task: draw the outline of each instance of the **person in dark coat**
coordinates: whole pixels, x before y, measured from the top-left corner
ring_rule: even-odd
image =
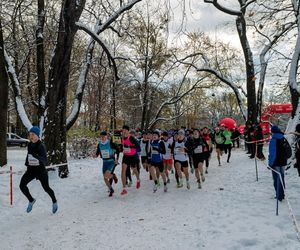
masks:
[[[299,178],[300,176],[300,124],[298,124],[297,123],[296,130],[293,134],[297,135],[296,136],[295,150],[295,154],[296,162],[294,166],[296,169],[297,167]]]
[[[284,154],[284,149],[282,145],[281,147],[281,142],[284,137],[283,133],[282,133],[278,127],[278,126],[274,125],[271,129],[272,137],[269,146],[269,162],[268,162],[270,167],[280,173],[281,177],[283,183],[282,184],[278,173],[272,171],[273,181],[274,188],[276,193],[276,198],[280,201],[285,198],[284,197],[284,191],[283,187],[285,187],[284,175],[285,167],[287,164],[287,159],[285,155]]]
[[[257,158],[261,160],[265,160],[265,157],[263,153],[263,146],[264,142],[262,141],[263,142],[258,142],[257,144],[257,155],[256,153]],[[255,139],[258,141],[262,140],[264,139],[262,127],[258,124],[257,123],[255,134]]]

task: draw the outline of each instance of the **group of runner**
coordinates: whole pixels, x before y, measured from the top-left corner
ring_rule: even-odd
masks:
[[[221,157],[223,153],[227,154],[227,161],[229,164],[234,137],[232,131],[224,126],[219,126],[212,130],[206,127],[199,129],[195,128],[191,130],[181,129],[177,131],[162,131],[158,130],[150,131],[145,131],[141,133],[132,130],[125,124],[122,129],[122,135],[121,146],[114,143],[110,134],[105,131],[100,132],[100,140],[96,152],[95,157],[101,156],[103,163],[103,175],[104,181],[109,190],[109,196],[113,196],[114,190],[111,184],[119,182],[114,172],[115,168],[119,163],[120,152],[123,152],[121,175],[122,187],[121,195],[127,194],[127,187],[132,185],[131,172],[136,176],[136,188],[139,189],[141,185],[140,176],[141,165],[149,174],[149,179],[153,181],[153,192],[155,193],[160,185],[160,179],[162,179],[164,192],[167,192],[170,181],[170,173],[174,173],[178,189],[184,187],[184,179],[187,190],[191,188],[190,179],[190,173],[195,175],[198,188],[201,189],[205,178],[205,174],[208,174],[209,163],[214,144],[215,146],[219,166],[221,166]]]
[[[104,181],[109,190],[109,196],[112,196],[114,192],[112,185],[118,182],[118,179],[114,172],[115,168],[119,163],[120,152],[123,152],[121,176],[122,184],[121,196],[127,194],[127,188],[132,185],[131,172],[136,176],[136,188],[139,189],[141,185],[140,176],[141,165],[149,173],[149,177],[153,182],[153,192],[156,192],[160,184],[160,176],[164,186],[164,193],[168,190],[167,184],[170,183],[170,173],[175,170],[175,177],[178,188],[182,188],[184,178],[187,189],[191,189],[189,167],[195,175],[199,189],[202,189],[202,184],[205,180],[205,173],[207,174],[214,143],[215,145],[219,165],[221,165],[221,157],[223,152],[228,153],[227,162],[229,162],[231,154],[232,142],[232,134],[230,130],[222,126],[216,127],[214,132],[207,128],[187,130],[182,129],[171,132],[157,130],[140,134],[135,131],[130,131],[129,127],[124,125],[122,131],[122,136],[121,145],[117,145],[112,139],[111,135],[104,131],[100,132],[100,140],[94,157],[100,156],[103,161],[103,165],[102,169]],[[34,179],[38,179],[41,183],[43,188],[52,199],[52,212],[56,213],[58,209],[58,205],[54,191],[49,187],[48,174],[46,168],[47,160],[46,149],[40,138],[40,129],[34,125],[29,131],[29,138],[28,151],[25,163],[27,169],[20,181],[20,188],[23,193],[28,199],[27,213],[30,213],[36,200],[31,195],[27,185]]]

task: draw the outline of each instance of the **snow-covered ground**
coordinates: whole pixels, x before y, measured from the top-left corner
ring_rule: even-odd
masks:
[[[59,210],[57,214],[51,214],[51,200],[37,181],[33,181],[29,186],[33,195],[37,200],[31,214],[26,213],[27,200],[20,192],[18,186],[21,175],[13,175],[14,191],[14,203],[12,208],[9,204],[9,174],[0,175],[0,249],[135,249],[139,250],[148,249],[210,249],[214,250],[223,249],[237,250],[244,249],[280,249],[295,250],[300,248],[288,211],[286,201],[280,203],[279,216],[275,216],[276,201],[274,197],[271,174],[262,162],[258,162],[259,170],[259,182],[256,181],[254,160],[250,160],[243,150],[234,150],[231,163],[218,167],[214,155],[202,190],[197,189],[194,176],[191,177],[192,187],[190,191],[185,188],[177,189],[172,175],[167,194],[160,188],[156,194],[151,193],[153,183],[149,181],[146,173],[142,170],[142,184],[141,189],[129,188],[127,196],[123,197],[119,195],[121,188],[120,181],[117,185],[115,196],[110,199],[102,181],[100,159],[70,160],[70,176],[66,179],[59,179],[56,172],[50,172],[50,185],[56,193],[59,204]],[[300,180],[294,168],[290,168],[286,174],[287,190],[296,217],[300,222],[300,203],[299,194]],[[25,169],[23,165],[26,151],[18,149],[9,149],[9,160],[15,170]],[[120,167],[116,169],[119,176]]]

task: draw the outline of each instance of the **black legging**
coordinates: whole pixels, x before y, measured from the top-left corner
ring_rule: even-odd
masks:
[[[20,182],[20,186],[19,186],[24,195],[26,196],[30,203],[34,201],[34,199],[31,195],[27,186],[27,184],[36,178],[40,181],[43,188],[49,195],[51,198],[53,203],[57,202],[54,192],[49,186],[48,174],[46,170],[41,172],[29,171],[27,170],[22,177]]]
[[[127,180],[129,180],[129,182],[132,182],[131,172],[131,168],[130,165],[128,165],[126,171],[126,184],[128,184]]]
[[[228,153],[227,161],[228,163],[231,156],[231,153],[232,145],[230,144],[224,144],[224,150],[226,155]]]
[[[208,152],[205,152],[205,165],[207,169],[209,166],[209,162],[210,158],[209,160],[211,154],[209,150]]]

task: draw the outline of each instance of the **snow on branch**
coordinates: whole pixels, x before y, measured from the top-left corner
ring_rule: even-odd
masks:
[[[211,74],[218,78],[219,80],[229,86],[234,92],[237,99],[237,101],[244,119],[247,120],[247,112],[245,107],[243,101],[242,97],[239,91],[239,87],[229,79],[221,74],[221,73],[209,67],[202,66],[204,67],[199,68],[192,63],[188,62],[185,62],[182,60],[177,61],[179,62],[186,65],[192,66],[196,71],[201,72],[206,72]]]
[[[247,7],[251,4],[257,1],[258,0],[253,0],[246,2],[241,8],[241,10],[246,10]]]
[[[267,53],[272,49],[272,48],[284,34],[291,30],[295,24],[296,23],[292,22],[287,25],[284,26],[283,29],[276,31],[278,32],[274,35],[272,41],[270,38],[266,37],[267,41],[269,42],[265,45],[260,54],[260,62],[261,68],[259,81],[259,85],[257,95],[257,105],[259,110],[258,115],[261,115],[262,101],[263,95],[263,91],[266,74],[268,65],[268,63],[265,58]]]
[[[4,53],[7,71],[9,75],[10,79],[12,83],[13,90],[15,98],[16,108],[17,108],[17,112],[23,124],[29,131],[32,126],[32,124],[29,119],[26,113],[21,97],[21,93],[19,81],[17,75],[10,59],[5,49],[4,48]]]
[[[204,0],[205,3],[209,3],[212,4],[219,10],[230,15],[239,16],[243,15],[241,11],[237,11],[233,10],[221,5],[222,4],[219,4],[218,0]]]
[[[106,54],[110,63],[112,63],[112,64],[114,71],[115,75],[115,79],[117,80],[121,79],[118,76],[118,72],[117,68],[116,63],[113,56],[111,54],[108,48],[108,46],[106,46],[104,42],[100,39],[98,35],[88,27],[85,25],[79,22],[74,23],[76,24],[79,29],[84,31],[92,37],[102,48]]]
[[[101,25],[100,29],[100,33],[108,28],[120,15],[126,11],[131,9],[135,4],[141,1],[142,0],[134,0],[128,3],[128,4],[121,7],[105,22]]]
[[[167,122],[174,120],[182,116],[185,112],[189,110],[195,106],[195,104],[193,105],[191,105],[187,107],[183,110],[177,115],[169,118],[163,117],[158,117],[152,120],[149,124],[148,129],[150,129],[157,123],[162,121]]]
[[[88,43],[86,53],[85,59],[81,66],[81,70],[80,73],[76,92],[74,101],[72,107],[71,113],[67,119],[66,124],[67,130],[68,130],[72,127],[76,120],[78,116],[80,109],[83,96],[83,93],[85,88],[87,76],[92,62],[93,53],[95,45],[95,40],[91,37]],[[95,26],[95,33],[99,34],[100,30],[100,21],[98,20]]]
[[[206,77],[202,77],[202,78],[196,81],[191,87],[191,88],[184,92],[179,95],[179,93],[178,92],[176,96],[174,96],[167,100],[162,103],[157,110],[156,113],[149,126],[151,127],[152,126],[157,122],[159,118],[161,121],[160,115],[163,109],[167,106],[175,104],[178,102],[193,91],[194,90],[196,89],[198,84],[203,81]]]

